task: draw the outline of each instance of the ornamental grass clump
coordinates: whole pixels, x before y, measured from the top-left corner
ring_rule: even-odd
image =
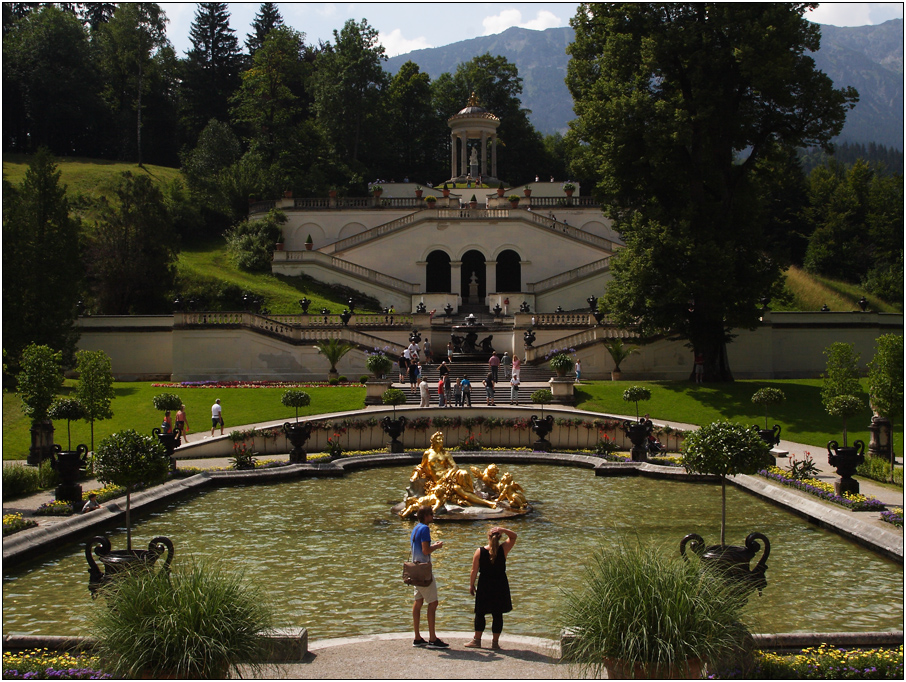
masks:
[[[615,547],[602,546],[592,554],[584,569],[580,589],[566,593],[561,626],[569,633],[563,656],[579,668],[583,676],[599,678],[605,667],[617,663],[638,676],[648,674],[657,678],[671,671],[681,676],[698,663],[725,659],[741,649],[747,633],[739,618],[746,598],[738,586],[717,576],[697,561],[682,561],[671,551],[624,540]]]
[[[165,572],[140,569],[123,574],[102,588],[104,598],[95,601],[95,612],[89,621],[89,632],[97,640],[96,651],[106,669],[125,678],[190,678],[213,679],[227,677],[231,667],[241,662],[259,668],[269,648],[268,640],[262,636],[273,631],[273,610],[258,584],[246,580],[243,573],[226,570],[219,562],[191,560],[175,568],[169,576]]]

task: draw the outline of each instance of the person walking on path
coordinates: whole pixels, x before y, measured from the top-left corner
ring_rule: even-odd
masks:
[[[176,414],[176,429],[178,429],[182,435],[182,438],[187,442],[188,427],[184,404],[181,404],[179,409]]]
[[[512,362],[512,370],[513,376],[519,379],[520,377],[521,362],[518,354],[514,354]]]
[[[492,372],[489,372],[485,379],[483,383],[485,387],[486,391],[486,405],[495,405],[494,398],[494,388],[495,384]]]
[[[519,378],[514,374],[510,380],[511,394],[511,399],[510,404],[519,405],[518,393],[520,382]]]
[[[510,374],[510,367],[511,359],[507,352],[505,351],[501,360],[501,363],[504,369],[504,379],[509,378]]]
[[[460,402],[460,406],[465,406],[465,403],[468,402],[468,406],[471,407],[471,383],[469,380],[467,375],[465,375],[460,383],[462,388],[462,396]]]
[[[214,436],[214,428],[215,430],[219,424],[220,427],[220,435],[223,436],[223,410],[220,406],[220,398],[217,398],[211,406],[211,436]]]
[[[436,611],[438,604],[437,582],[435,577],[430,584],[424,587],[414,586],[414,601],[412,610],[414,634],[413,646],[419,647],[426,646],[430,648],[447,648],[449,645],[438,638],[435,631]],[[442,541],[431,543],[430,529],[428,525],[433,519],[433,512],[430,506],[421,506],[415,514],[418,521],[410,536],[413,561],[431,563],[431,554],[444,546]],[[422,637],[420,631],[421,609],[426,601],[428,605],[427,616],[429,638],[426,642]]]
[[[502,527],[494,526],[487,533],[488,543],[474,552],[470,577],[470,594],[475,596],[475,631],[473,639],[464,645],[469,648],[481,648],[481,639],[486,626],[486,614],[492,614],[492,649],[500,650],[499,638],[503,627],[503,614],[512,611],[512,602],[506,570],[506,557],[516,543],[517,533]],[[500,545],[500,539],[505,533],[507,540]],[[476,577],[479,579],[476,588]]]
[[[576,382],[580,382],[581,372],[581,364],[580,360],[577,359],[575,365],[576,378]]]
[[[420,402],[420,407],[430,407],[430,396],[428,383],[426,379],[422,377],[419,384]]]
[[[490,369],[491,374],[495,383],[498,381],[498,374],[500,363],[500,358],[495,351],[491,356],[488,362]]]
[[[445,388],[444,377],[441,377],[438,382],[438,407],[442,408],[446,408],[445,392]]]

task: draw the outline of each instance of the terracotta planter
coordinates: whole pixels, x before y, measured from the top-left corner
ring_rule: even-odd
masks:
[[[510,204],[511,208],[518,208],[519,201],[510,201]]]
[[[568,197],[572,197],[574,192],[574,190],[565,190],[566,196]]]
[[[477,207],[477,201],[473,202],[469,202],[469,208],[472,209],[476,209]]]
[[[434,209],[436,205],[436,202],[427,202],[426,204],[427,208],[432,209]]]
[[[279,242],[275,244],[275,250],[278,251],[283,251],[284,249],[284,243],[280,242]]]
[[[448,198],[450,194],[450,190],[444,189],[446,190],[442,190],[442,194],[444,198]]]
[[[336,198],[338,194],[337,190],[329,190],[328,194],[330,198],[334,199]]]
[[[611,375],[612,381],[617,381],[621,380],[621,371],[616,370],[612,370]]]
[[[313,243],[311,242],[306,242],[305,244],[306,250],[312,250],[313,248]]]
[[[499,188],[496,190],[498,198],[499,197],[503,197],[505,192],[506,191],[502,188]]]
[[[375,191],[377,192],[373,192],[373,194],[374,198],[378,198],[382,195],[382,191]]]
[[[416,190],[415,192],[416,198],[422,198],[423,190]]]
[[[530,189],[524,189],[524,193],[525,197],[529,197],[531,196],[532,190]]]

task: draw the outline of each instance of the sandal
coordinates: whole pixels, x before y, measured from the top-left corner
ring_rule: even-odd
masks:
[[[502,649],[499,643],[492,643],[491,648],[493,650],[502,650]]]
[[[481,640],[479,639],[477,640],[473,638],[473,639],[468,642],[464,645],[467,648],[481,648]]]

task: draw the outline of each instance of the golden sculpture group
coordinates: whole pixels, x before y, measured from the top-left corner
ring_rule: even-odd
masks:
[[[443,433],[437,432],[431,436],[431,447],[424,452],[421,463],[415,467],[409,481],[410,485],[399,515],[404,518],[414,515],[419,507],[425,505],[431,506],[436,515],[447,502],[461,507],[484,507],[492,509],[503,509],[524,512],[530,509],[523,487],[515,482],[510,473],[500,474],[496,464],[490,464],[483,470],[475,466],[470,467],[471,472],[457,466],[451,454],[445,451]]]

